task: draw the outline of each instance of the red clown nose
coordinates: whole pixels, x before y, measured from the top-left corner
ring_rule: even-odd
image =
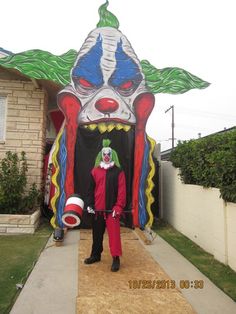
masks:
[[[97,110],[105,114],[106,113],[112,113],[116,111],[118,109],[119,105],[117,101],[111,98],[101,98],[96,102],[95,107]]]

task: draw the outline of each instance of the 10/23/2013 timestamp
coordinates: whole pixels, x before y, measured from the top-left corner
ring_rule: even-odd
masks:
[[[129,280],[128,283],[130,289],[173,289],[177,288],[184,289],[203,289],[204,287],[204,281],[202,280],[184,280],[184,279],[177,282],[174,280],[140,280],[136,279],[138,280]]]

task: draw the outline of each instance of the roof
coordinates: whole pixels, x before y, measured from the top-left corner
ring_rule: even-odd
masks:
[[[13,54],[13,53],[9,51],[4,49],[1,47],[0,48],[0,58],[4,58],[5,57]]]

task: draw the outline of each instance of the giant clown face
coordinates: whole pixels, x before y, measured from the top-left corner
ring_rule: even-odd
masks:
[[[147,92],[145,85],[144,76],[141,71],[141,66],[130,44],[124,35],[119,31],[110,27],[106,27],[96,29],[90,33],[78,54],[78,56],[71,72],[71,84],[62,91],[74,94],[79,100],[82,108],[78,116],[78,125],[88,125],[96,123],[108,123],[112,121],[116,123],[123,123],[126,125],[134,125],[136,121],[134,110],[134,101],[137,96],[142,93]]]
[[[122,122],[129,125],[135,124],[136,120],[133,109],[133,103],[138,94],[146,91],[144,80],[138,60],[135,54],[126,38],[122,33],[115,29],[109,27],[105,28],[97,29],[91,32],[79,53],[74,67],[71,73],[73,91],[74,89],[81,102],[82,109],[78,118],[79,124],[88,124],[114,121],[118,123]]]
[[[140,63],[130,44],[125,36],[115,28],[107,27],[102,27],[96,29],[89,34],[78,54],[71,72],[71,82],[58,95],[58,105],[65,115],[66,121],[64,133],[64,156],[58,158],[58,162],[64,158],[66,163],[64,171],[62,165],[59,170],[65,177],[63,183],[58,184],[60,191],[64,190],[66,197],[74,193],[78,193],[85,199],[88,188],[87,181],[97,153],[101,148],[102,139],[109,138],[112,142],[111,146],[117,151],[122,166],[126,173],[127,185],[127,206],[133,213],[133,225],[140,225],[140,218],[142,227],[148,220],[146,212],[147,198],[145,194],[148,187],[147,179],[150,171],[149,162],[150,158],[150,144],[145,132],[145,128],[148,117],[154,107],[154,96],[147,90]]]

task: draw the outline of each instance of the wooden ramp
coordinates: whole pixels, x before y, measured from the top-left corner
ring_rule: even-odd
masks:
[[[86,313],[97,313],[101,314],[110,313],[155,313],[162,314],[195,313],[190,304],[184,298],[180,291],[175,288],[171,288],[171,280],[145,249],[136,234],[131,229],[122,228],[121,231],[123,254],[121,258],[121,267],[119,272],[115,273],[110,271],[111,263],[111,258],[108,245],[108,238],[106,233],[104,240],[104,249],[101,262],[90,265],[83,264],[84,259],[90,255],[91,247],[91,230],[81,230],[79,248],[79,281],[77,303],[77,314]]]

